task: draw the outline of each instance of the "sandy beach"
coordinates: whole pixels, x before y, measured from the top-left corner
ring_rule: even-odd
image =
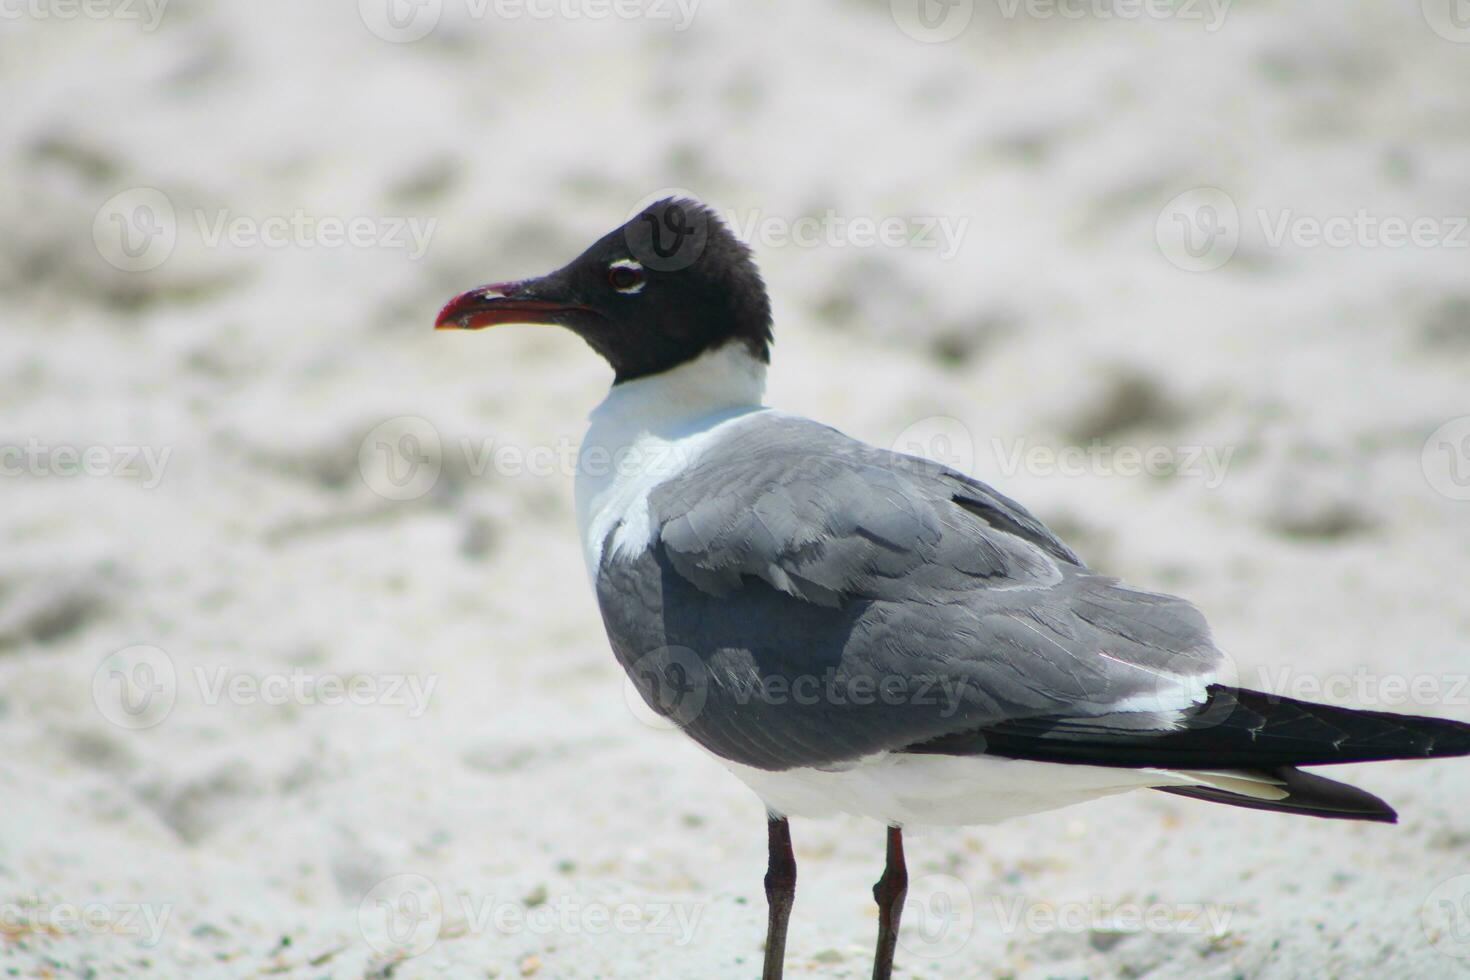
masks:
[[[657,195],[684,190],[713,205],[753,248],[774,300],[776,341],[767,401],[880,445],[942,458],[1028,505],[1097,569],[1198,603],[1243,685],[1317,701],[1470,720],[1470,34],[1440,2],[1124,5],[961,0],[936,21],[905,0],[477,2],[139,0],[97,6],[26,0],[3,8],[0,70],[9,98],[0,143],[0,763],[0,977],[747,978],[759,974],[765,921],[763,808],[753,794],[639,704],[608,649],[578,545],[571,498],[574,450],[611,374],[573,335],[532,327],[436,335],[434,313],[460,289],[554,269]],[[917,979],[1470,977],[1470,761],[1354,765],[1335,772],[1396,806],[1398,826],[1314,821],[1140,792],[992,827],[946,829],[913,838],[899,976]],[[788,950],[788,977],[868,976],[883,828],[856,820],[792,822],[801,878]]]

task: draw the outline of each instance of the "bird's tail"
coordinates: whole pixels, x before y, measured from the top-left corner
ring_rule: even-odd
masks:
[[[1393,823],[1397,821],[1397,812],[1383,800],[1359,788],[1290,767],[1282,767],[1275,770],[1233,774],[1237,781],[1231,788],[1222,788],[1214,778],[1203,785],[1187,786],[1160,786],[1155,789],[1181,796],[1246,808],[1319,817],[1323,818]]]
[[[1301,766],[1470,755],[1470,724],[1443,719],[1331,706],[1214,684],[1203,703],[1181,714],[1165,732],[1111,726],[1106,718],[1028,719],[1007,722],[983,732],[983,752],[1004,757],[1087,765],[1166,769],[1207,775],[1199,785],[1158,787],[1166,792],[1238,806],[1332,818],[1393,822],[1396,814],[1385,802],[1361,790],[1296,769]]]

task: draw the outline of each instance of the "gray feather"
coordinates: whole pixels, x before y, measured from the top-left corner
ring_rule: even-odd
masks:
[[[686,472],[656,487],[648,499],[654,538],[646,551],[631,558],[605,546],[598,576],[599,599],[612,645],[646,700],[717,755],[760,768],[827,766],[1004,721],[1042,716],[1107,714],[1122,700],[1147,697],[1211,670],[1219,660],[1202,615],[1182,599],[1133,590],[1088,570],[1071,550],[1022,507],[975,480],[921,459],[875,449],[807,420],[767,412],[736,427]],[[694,687],[683,704],[669,704],[669,691],[688,682]],[[812,698],[791,693],[801,683],[816,685]]]

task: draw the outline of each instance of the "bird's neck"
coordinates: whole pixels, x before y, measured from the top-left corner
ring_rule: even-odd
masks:
[[[695,463],[721,424],[760,410],[767,365],[750,354],[746,344],[735,341],[670,370],[616,385],[589,417],[590,425],[579,452],[575,492],[578,517],[589,574],[595,576],[606,536],[615,528],[622,528],[625,538],[641,546],[649,530],[646,499],[653,487]]]
[[[701,421],[761,406],[768,366],[751,354],[746,344],[733,341],[667,371],[615,384],[605,399],[592,412],[589,418],[593,430],[624,436],[619,442],[629,441],[644,433],[663,438],[676,438],[696,427]]]

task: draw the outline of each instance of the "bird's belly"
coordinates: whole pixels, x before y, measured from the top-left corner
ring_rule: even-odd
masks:
[[[982,756],[949,756],[888,753],[872,756],[835,771],[804,768],[772,772],[719,760],[761,798],[771,812],[782,816],[825,817],[846,813],[907,827],[994,824],[1015,817],[1042,812],[1140,788],[1186,782],[1178,774],[1157,770],[1066,765]]]

